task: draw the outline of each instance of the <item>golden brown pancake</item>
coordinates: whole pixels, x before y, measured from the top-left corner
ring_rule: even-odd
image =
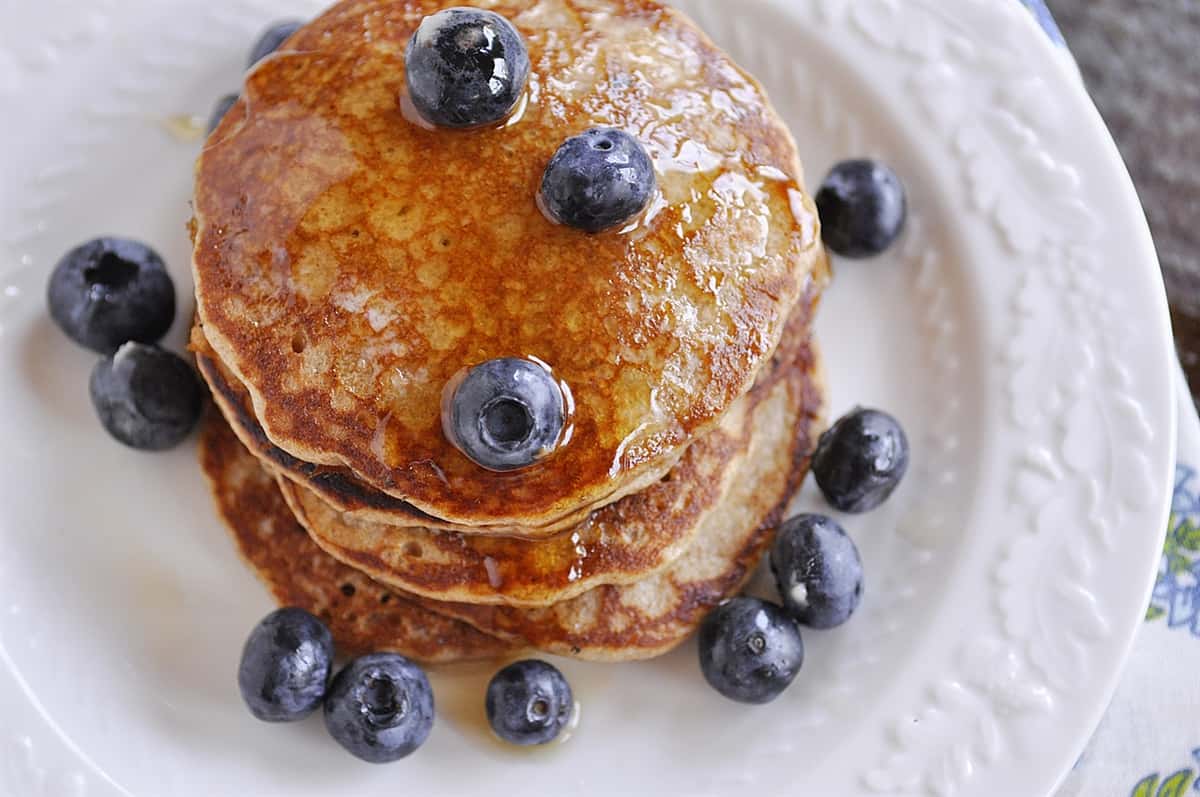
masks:
[[[560,602],[600,585],[635,583],[669,566],[683,553],[709,517],[724,512],[723,502],[753,465],[746,463],[756,431],[763,434],[758,417],[776,385],[792,376],[796,359],[809,350],[807,335],[787,340],[749,394],[738,400],[717,428],[692,445],[665,480],[599,510],[569,531],[538,541],[441,532],[366,522],[335,510],[316,495],[283,477],[279,485],[290,507],[318,545],[342,561],[395,588],[442,601],[537,607]],[[781,438],[776,449],[784,451],[789,436],[773,428],[765,433]]]
[[[301,528],[283,500],[268,470],[242,446],[218,413],[212,413],[201,434],[201,457],[220,509],[247,559],[283,605],[300,605],[328,621],[339,644],[349,651],[388,648],[425,661],[447,661],[498,656],[524,645],[575,658],[610,661],[645,659],[664,654],[682,642],[714,606],[741,589],[766,548],[791,496],[802,482],[819,429],[823,405],[821,373],[815,350],[806,348],[797,367],[773,389],[766,403],[773,410],[760,416],[748,462],[755,463],[724,502],[722,516],[706,524],[692,546],[667,570],[631,585],[601,587],[542,610],[440,602],[388,591],[320,551]]]
[[[274,445],[254,416],[248,392],[216,357],[204,336],[201,325],[197,324],[192,328],[190,348],[196,356],[198,369],[210,388],[215,402],[243,443],[273,471],[281,474],[315,494],[332,507],[361,521],[406,527],[416,526],[422,528],[483,535],[511,536],[538,539],[570,529],[582,522],[595,510],[587,505],[544,526],[533,528],[525,526],[497,524],[465,526],[430,516],[405,501],[372,488],[346,467],[318,465],[302,461]],[[649,478],[625,485],[631,493],[649,486],[662,477],[648,473]],[[624,490],[609,498],[614,501],[624,496]]]
[[[457,617],[488,633],[554,654],[597,661],[622,661],[652,658],[666,653],[685,640],[716,605],[739,592],[759,562],[790,501],[807,471],[809,453],[815,447],[823,410],[823,386],[815,350],[806,347],[799,358],[801,364],[773,389],[755,417],[751,448],[733,489],[723,498],[719,511],[707,517],[689,548],[667,569],[630,585],[600,587],[548,608],[530,609],[420,600],[440,613]]]
[[[315,545],[288,509],[270,473],[239,442],[219,413],[210,411],[200,435],[200,458],[220,513],[235,538],[241,555],[283,606],[297,606],[314,613],[330,627],[340,653],[351,655],[383,650],[394,651],[423,662],[433,663],[500,657],[522,647],[488,635],[463,622],[450,619],[417,604],[330,557]]]
[[[690,448],[668,479],[596,511],[573,529],[543,540],[482,536],[357,521],[333,509],[314,494],[281,476],[279,486],[292,511],[318,544],[336,558],[391,586],[438,600],[534,607],[553,604],[604,584],[633,583],[670,565],[686,548],[704,517],[720,510],[720,500],[737,475],[749,446],[751,399],[743,397],[719,427]]]
[[[793,143],[759,87],[683,16],[650,0],[498,0],[487,5],[511,19],[528,41],[533,69],[526,106],[507,126],[465,132],[423,129],[402,117],[403,49],[421,17],[462,0],[348,0],[309,24],[249,76],[242,97],[209,141],[197,165],[194,267],[199,315],[216,356],[250,392],[255,415],[273,444],[306,463],[346,467],[367,484],[452,524],[545,528],[582,507],[596,507],[663,474],[687,443],[711,427],[750,386],[775,349],[792,308],[805,291],[814,298],[826,276],[814,209],[804,192]],[[441,434],[440,403],[444,385],[464,367],[505,356],[537,356],[570,386],[576,403],[570,444],[528,470],[503,475],[485,471],[461,455]],[[590,235],[548,222],[534,198],[544,166],[563,140],[597,125],[623,127],[644,143],[655,162],[662,194],[635,230]]]
[[[348,468],[316,465],[299,460],[272,444],[254,415],[248,392],[216,357],[204,336],[202,327],[197,322],[192,329],[190,347],[195,354],[199,370],[211,388],[214,400],[244,444],[273,470],[286,476],[304,489],[317,495],[332,508],[358,522],[469,533],[538,539],[554,533],[574,530],[599,508],[584,507],[547,526],[535,528],[502,525],[462,526],[429,516],[406,502],[375,490],[360,480]],[[778,361],[810,337],[809,325],[814,307],[803,303],[794,310],[773,361]],[[760,387],[766,380],[775,378],[773,367],[760,374],[755,386]],[[652,487],[659,477],[638,488],[637,492]],[[613,500],[626,497],[618,494]]]

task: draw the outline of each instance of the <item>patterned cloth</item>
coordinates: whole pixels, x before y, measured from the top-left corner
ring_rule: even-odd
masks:
[[[1172,507],[1165,549],[1152,599],[1119,689],[1091,743],[1055,797],[1180,797],[1200,795],[1200,423],[1181,369],[1176,380],[1180,418],[1178,457]],[[1057,44],[1066,44],[1043,0],[1021,0]]]

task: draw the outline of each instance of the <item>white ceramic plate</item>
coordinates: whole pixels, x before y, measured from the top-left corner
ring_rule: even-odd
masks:
[[[910,430],[915,466],[897,497],[878,513],[844,520],[863,550],[869,580],[861,614],[841,631],[808,634],[806,670],[784,698],[764,709],[729,704],[703,685],[691,645],[659,662],[619,667],[564,664],[583,703],[582,724],[571,742],[538,754],[516,754],[488,741],[479,720],[486,671],[437,675],[440,722],[427,748],[407,762],[382,769],[359,765],[326,738],[319,719],[283,728],[254,723],[240,704],[233,676],[243,637],[270,605],[215,518],[190,447],[164,456],[138,455],[110,442],[93,418],[85,387],[93,358],[68,343],[48,321],[42,301],[47,274],[61,252],[96,233],[113,232],[148,240],[168,256],[178,285],[187,290],[190,169],[200,143],[180,136],[179,114],[204,114],[218,95],[237,88],[244,55],[256,31],[272,18],[317,10],[283,0],[96,0],[89,2],[6,3],[0,33],[0,375],[0,789],[5,796],[329,795],[573,793],[727,795],[744,788],[767,794],[1046,795],[1077,756],[1107,702],[1149,594],[1165,523],[1175,435],[1167,312],[1151,240],[1125,169],[1071,66],[1014,0],[689,0],[683,4],[765,84],[796,135],[813,183],[839,158],[873,154],[896,166],[909,187],[913,218],[901,247],[876,262],[841,264],[819,319],[836,413],[862,402],[894,410]]]

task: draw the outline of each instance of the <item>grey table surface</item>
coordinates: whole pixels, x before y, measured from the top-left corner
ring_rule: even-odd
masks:
[[[1200,397],[1200,0],[1047,0],[1130,169],[1147,212],[1164,272],[1179,351],[1194,397]]]

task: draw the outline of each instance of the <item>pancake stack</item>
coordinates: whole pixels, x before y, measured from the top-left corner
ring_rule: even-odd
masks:
[[[649,0],[502,0],[483,4],[512,21],[528,43],[532,69],[525,98],[504,125],[464,131],[429,128],[404,113],[404,48],[423,18],[453,4],[436,0],[347,0],[303,28],[249,75],[242,96],[210,138],[197,166],[193,265],[198,309],[191,344],[215,402],[202,436],[202,460],[219,507],[244,556],[280,601],[321,615],[346,652],[389,649],[426,662],[491,657],[526,648],[593,660],[632,660],[659,656],[684,640],[712,607],[742,589],[804,474],[824,404],[810,322],[828,269],[792,140],[760,88],[681,14]],[[504,358],[524,358],[548,368],[566,396],[567,425],[557,447],[528,467],[503,473],[480,466],[455,446],[442,427],[447,392],[466,369]],[[536,202],[541,174],[560,143],[593,127],[617,127],[636,137],[653,159],[658,191],[642,218],[622,229],[592,234],[550,222]]]

